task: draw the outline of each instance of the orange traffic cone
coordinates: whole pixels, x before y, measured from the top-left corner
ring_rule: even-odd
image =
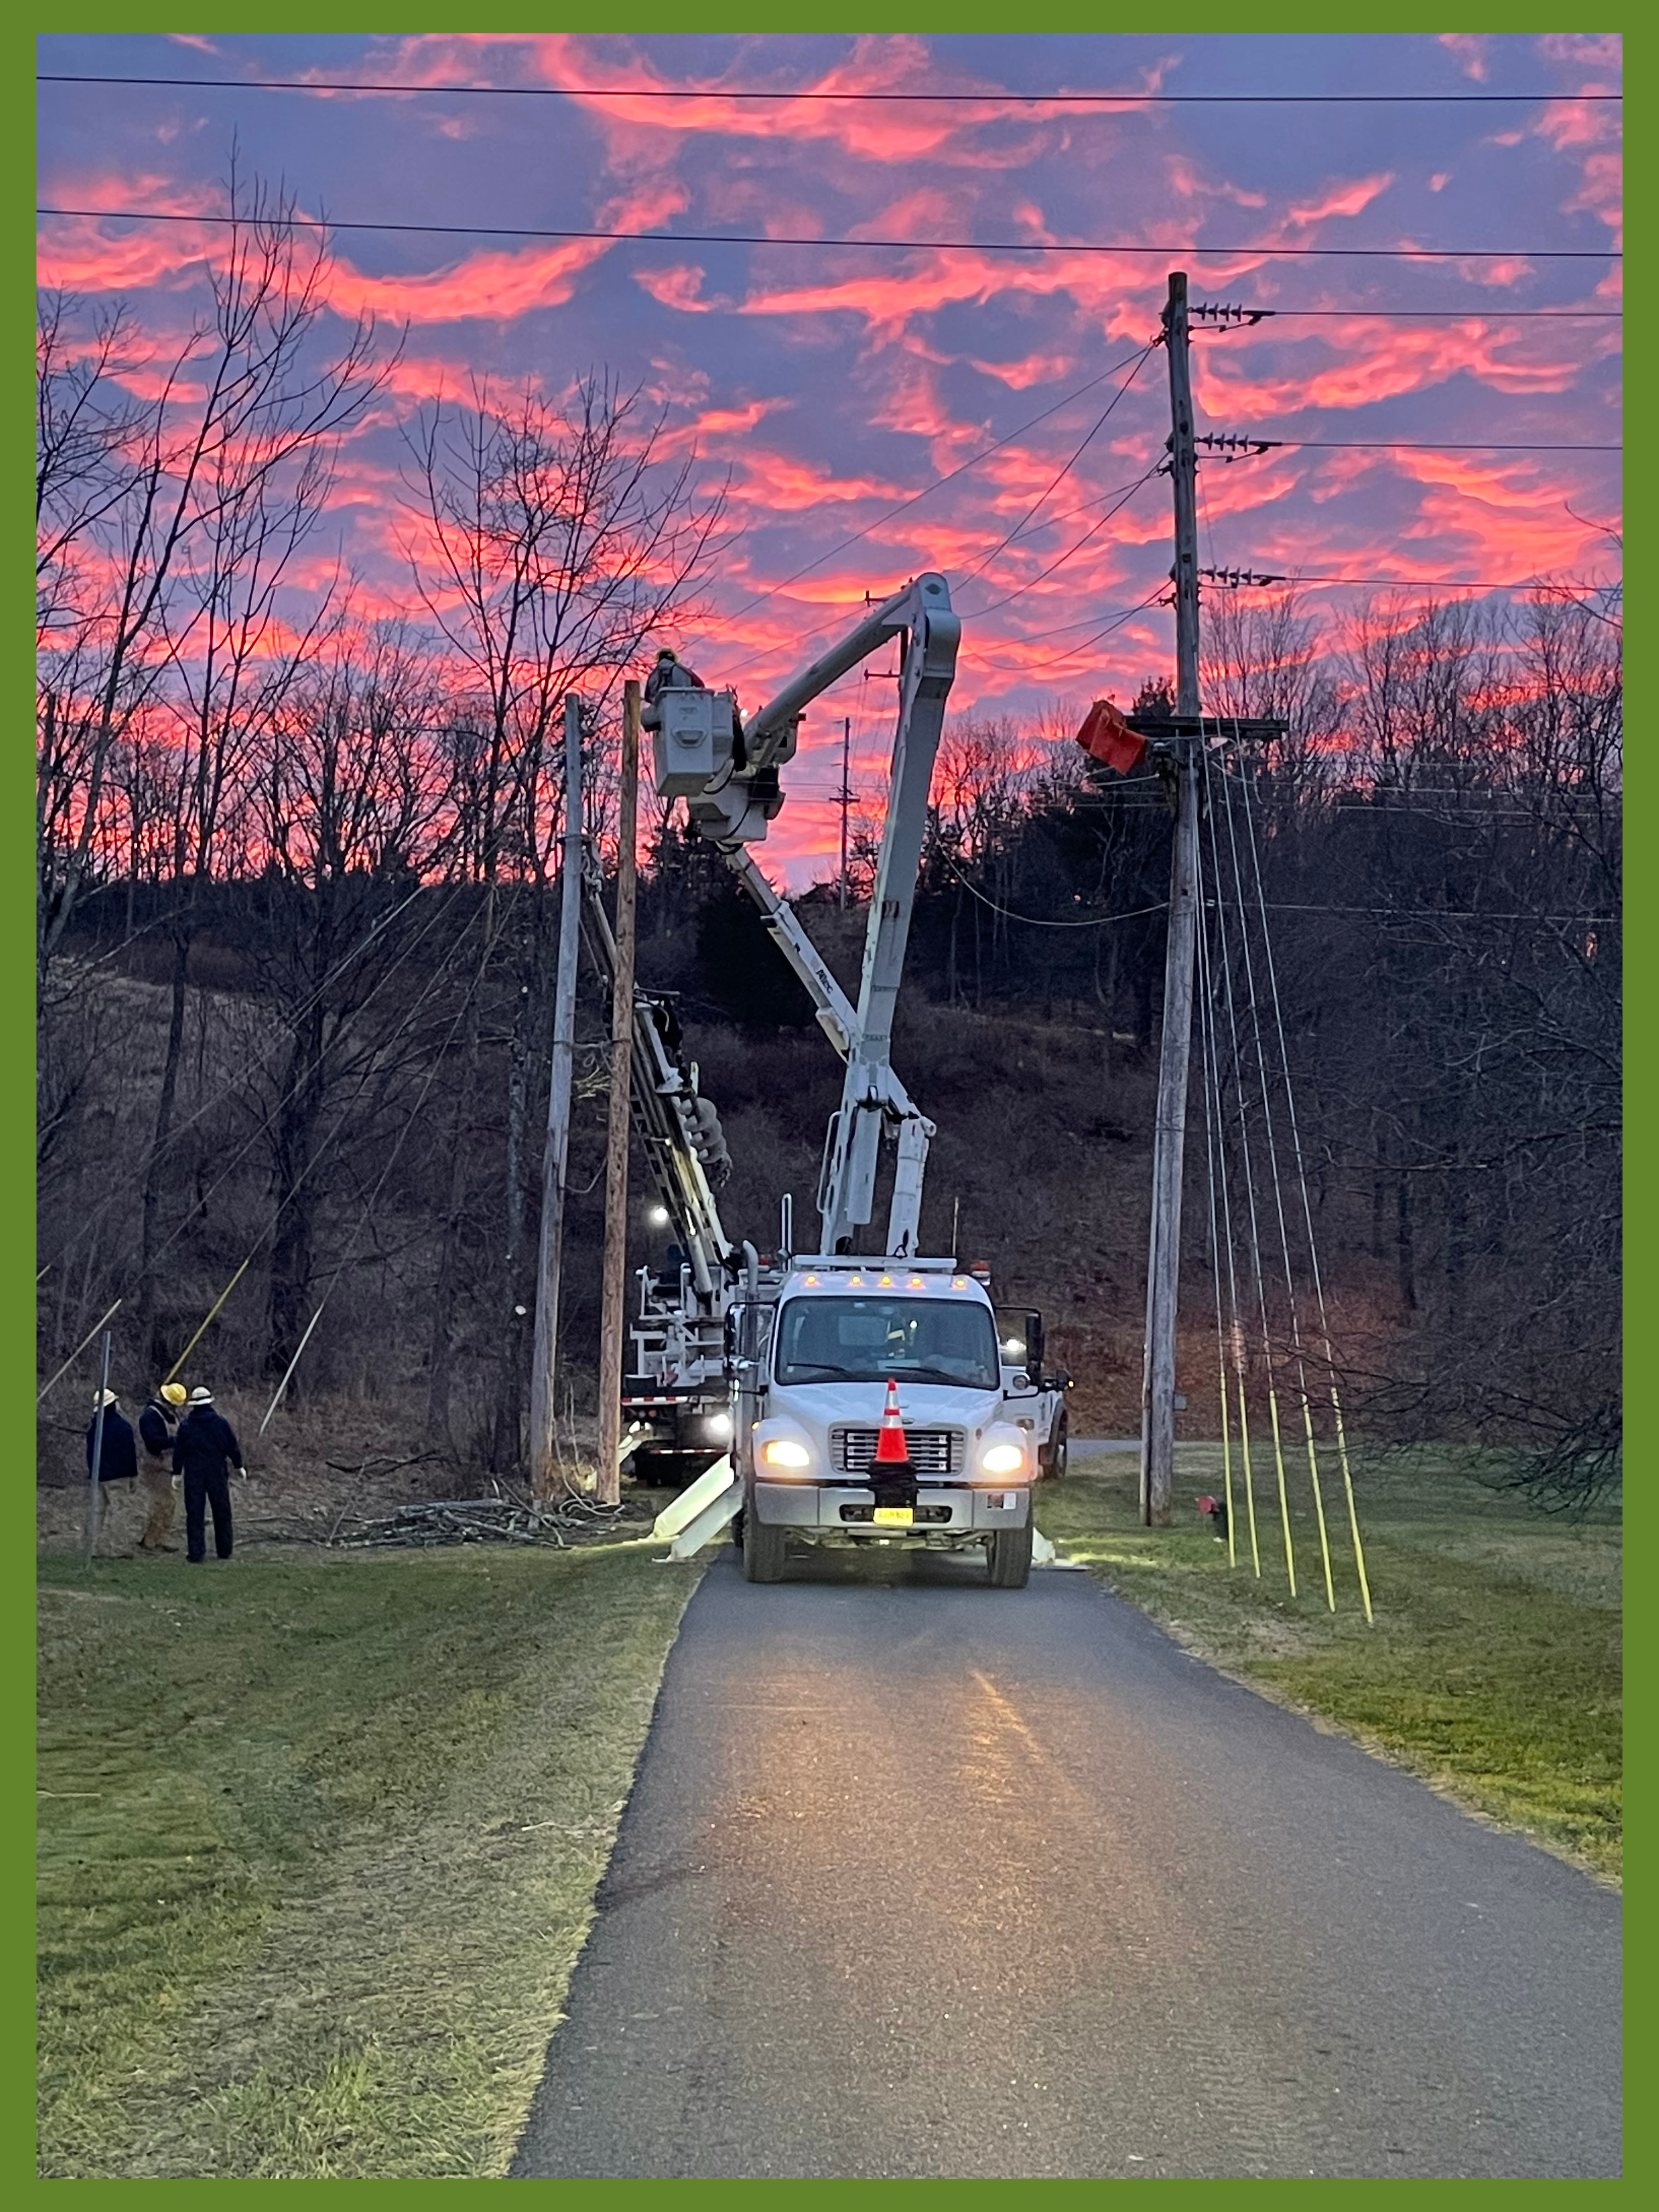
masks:
[[[887,1384],[887,1396],[880,1423],[874,1459],[877,1465],[908,1464],[908,1443],[898,1403],[896,1381],[890,1378]]]

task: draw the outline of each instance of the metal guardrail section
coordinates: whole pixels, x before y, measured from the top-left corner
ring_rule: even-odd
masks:
[[[940,1476],[961,1474],[965,1463],[965,1435],[957,1429],[906,1429],[904,1432],[910,1465],[917,1475]],[[831,1431],[832,1464],[841,1473],[864,1474],[873,1467],[878,1431],[875,1427],[840,1426]]]

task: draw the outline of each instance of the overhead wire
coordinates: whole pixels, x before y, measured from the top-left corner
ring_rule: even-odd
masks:
[[[1066,564],[1108,525],[1136,493],[1162,471],[1161,460],[1150,467],[1085,532],[1051,562],[1016,589],[980,608],[963,611],[969,618],[976,620],[1013,603]]]
[[[1155,339],[1146,346],[1129,368],[1129,373],[1080,442],[1015,528],[960,579],[963,584],[975,579],[1024,532],[1059,484],[1068,477],[1121,401],[1131,388],[1159,342]]]
[[[1148,244],[1127,241],[998,240],[726,233],[500,224],[458,224],[331,217],[307,218],[287,212],[269,220],[270,228],[317,232],[506,238],[598,243],[756,246],[814,250],[927,252],[1045,255],[1103,255],[1166,259],[1172,256],[1206,258],[1391,258],[1414,261],[1623,261],[1623,252],[1613,248],[1469,247],[1397,248],[1206,243],[1189,240]],[[34,213],[46,219],[82,219],[247,228],[254,220],[246,214],[219,215],[138,208],[36,205]]]
[[[969,92],[696,86],[495,85],[447,82],[407,84],[353,79],[201,76],[156,72],[88,73],[37,71],[35,82],[243,91],[368,94],[408,98],[456,96],[519,99],[720,101],[865,105],[905,104],[1127,108],[1193,105],[1509,105],[1559,102],[1621,103],[1623,92],[1484,91],[1319,94],[1269,92],[1224,94],[1096,91],[1019,92],[1000,88]]]
[[[1166,910],[1167,899],[1140,908],[1075,920],[1058,920],[1021,915],[999,903],[982,892],[964,875],[949,854],[943,855],[946,866],[964,889],[981,903],[1004,918],[1031,927],[1061,929],[1097,928]]]
[[[862,541],[884,523],[896,518],[935,491],[964,474],[1119,373],[1137,356],[1127,355],[1051,404],[895,506],[889,508],[810,562],[748,599],[724,617],[730,622],[737,619],[811,573],[839,553]],[[846,610],[837,610],[836,613],[799,635],[809,637],[845,617]]]

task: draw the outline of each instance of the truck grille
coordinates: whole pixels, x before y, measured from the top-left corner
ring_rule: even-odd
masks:
[[[911,1467],[918,1476],[947,1476],[959,1473],[964,1462],[964,1440],[962,1431],[947,1429],[906,1429],[905,1438]],[[839,1427],[831,1431],[832,1465],[842,1473],[861,1474],[869,1472],[874,1464],[878,1431],[875,1427]]]

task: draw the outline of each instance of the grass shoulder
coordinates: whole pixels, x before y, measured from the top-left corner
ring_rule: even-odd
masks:
[[[1133,1453],[1076,1454],[1066,1482],[1038,1491],[1038,1522],[1061,1549],[1230,1674],[1341,1729],[1483,1816],[1513,1827],[1607,1880],[1621,1871],[1621,1526],[1615,1513],[1567,1524],[1481,1482],[1477,1456],[1447,1449],[1358,1456],[1354,1485],[1376,1620],[1364,1620],[1338,1474],[1325,1498],[1336,1611],[1328,1609],[1315,1515],[1293,1498],[1291,1517],[1298,1594],[1291,1596],[1277,1495],[1258,1479],[1256,1576],[1235,1467],[1237,1565],[1195,1511],[1194,1495],[1223,1487],[1219,1446],[1188,1445],[1178,1451],[1174,1528],[1144,1530],[1136,1516],[1137,1463]]]
[[[562,1552],[464,1549],[349,1556],[270,1549],[190,1570],[176,1559],[40,1563],[40,2172],[58,2178],[454,2178],[503,2173],[538,2078],[696,1569],[659,1564],[656,1547],[634,1543]]]

